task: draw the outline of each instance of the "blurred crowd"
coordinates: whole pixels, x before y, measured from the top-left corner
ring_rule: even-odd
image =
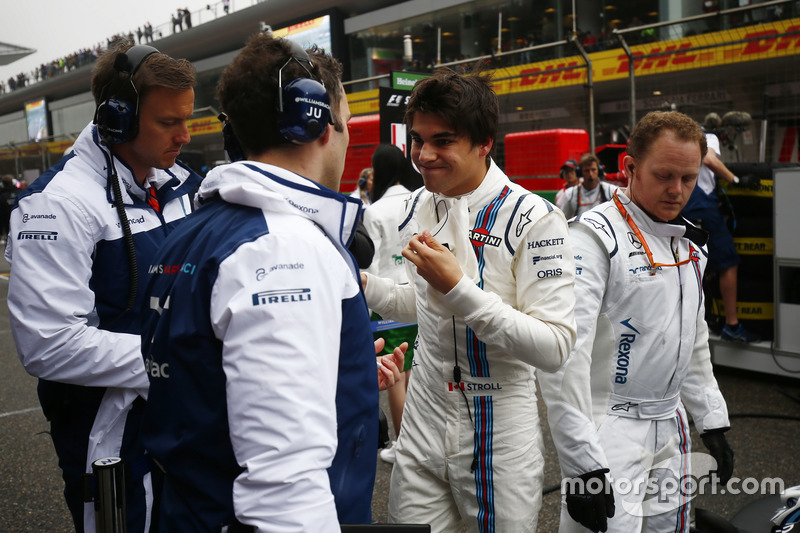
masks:
[[[107,38],[105,43],[99,42],[88,48],[84,48],[67,55],[42,64],[38,67],[28,72],[21,72],[4,80],[0,80],[0,94],[8,93],[68,72],[72,70],[94,62],[103,51],[114,46],[120,40],[126,39],[141,44],[147,44],[163,37],[163,32],[160,28],[166,28],[172,25],[172,33],[192,29],[192,14],[188,8],[178,8],[169,23],[165,23],[155,29],[149,21],[126,34],[118,33]],[[206,4],[206,10],[213,12],[216,17],[218,6],[223,14],[228,14],[230,9],[230,0],[222,0],[213,4]]]

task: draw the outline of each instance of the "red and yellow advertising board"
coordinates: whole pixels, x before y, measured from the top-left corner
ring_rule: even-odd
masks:
[[[633,46],[631,50],[634,56],[634,73],[637,77],[781,57],[800,53],[800,19],[796,18],[752,26]],[[494,73],[496,92],[501,95],[579,85],[588,83],[584,58],[577,54],[569,57],[498,69]],[[593,83],[629,78],[629,59],[621,47],[589,54],[593,70]],[[347,95],[354,115],[378,112],[377,91],[365,91]]]

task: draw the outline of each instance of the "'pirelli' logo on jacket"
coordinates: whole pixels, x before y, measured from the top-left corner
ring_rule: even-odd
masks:
[[[286,303],[311,301],[310,288],[299,288],[297,289],[284,289],[264,291],[252,295],[253,306]]]
[[[17,240],[40,240],[53,241],[57,240],[58,233],[51,231],[22,231],[18,233]]]

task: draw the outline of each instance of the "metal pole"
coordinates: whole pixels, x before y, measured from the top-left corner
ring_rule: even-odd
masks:
[[[125,469],[125,463],[118,457],[108,457],[94,461],[92,466],[95,483],[95,497],[94,495],[96,529],[97,533],[126,533],[126,512],[125,489],[126,482]]]
[[[502,51],[502,11],[499,11],[498,16],[498,32],[497,49],[497,53],[501,53]]]
[[[572,30],[573,36],[577,31],[577,26],[576,13],[575,0],[572,0]]]
[[[759,162],[766,162],[766,143],[767,139],[768,117],[768,110],[769,96],[765,93],[763,96],[762,115],[760,136],[759,153]]]
[[[437,65],[441,65],[441,26],[438,26],[437,31],[437,58],[436,63]]]
[[[593,86],[593,77],[591,60],[580,42],[578,38],[577,32],[573,32],[571,39],[586,63],[587,73],[587,81],[586,88],[588,89],[589,125],[590,147],[590,153],[595,153],[596,144],[595,143],[595,118],[594,109]]]
[[[617,29],[613,31],[617,36],[628,58],[629,66],[630,92],[630,120],[631,132],[636,124],[636,102],[635,79],[635,66],[633,53],[621,33],[617,33]]]

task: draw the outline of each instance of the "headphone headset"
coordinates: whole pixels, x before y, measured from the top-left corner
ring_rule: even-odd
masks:
[[[96,109],[94,119],[100,138],[105,145],[119,144],[133,140],[138,132],[139,93],[133,83],[132,78],[146,58],[159,52],[156,48],[146,45],[135,45],[126,51],[118,54],[115,59],[114,64],[115,74],[111,81],[102,88],[100,99],[100,103]],[[127,80],[135,96],[135,102],[130,102],[113,94],[112,86],[123,81],[121,77],[122,72],[127,74]],[[114,86],[115,90],[121,88]]]
[[[278,128],[281,134],[286,140],[298,144],[306,144],[315,141],[324,134],[327,124],[334,124],[331,108],[329,95],[322,82],[316,80],[312,74],[310,69],[313,65],[306,51],[298,44],[286,38],[285,42],[289,45],[291,56],[281,67],[278,72],[278,101],[276,111],[276,119]],[[308,74],[309,78],[295,78],[284,86],[282,78],[282,72],[293,60]]]

